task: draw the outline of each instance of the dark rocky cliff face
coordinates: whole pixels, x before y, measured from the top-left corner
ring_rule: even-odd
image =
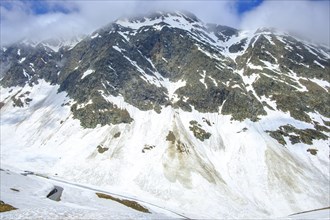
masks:
[[[52,83],[53,84],[57,82],[57,74],[60,70],[61,53],[57,53],[49,48],[42,45],[33,46],[21,43],[10,46],[6,51],[1,50],[0,54],[1,60],[1,74],[3,77],[1,80],[1,85],[6,87],[17,86],[22,86],[28,83],[36,83],[39,78],[43,78]]]
[[[89,37],[84,38],[71,49],[65,47],[55,51],[41,43],[36,46],[25,44],[17,44],[4,48],[0,51],[1,65],[1,86],[6,87],[38,84],[38,79],[42,78],[51,83],[60,85],[59,92],[66,91],[75,102],[71,107],[74,117],[80,120],[83,127],[92,128],[99,124],[131,123],[134,119],[125,109],[121,109],[106,98],[110,96],[122,96],[126,102],[143,111],[152,110],[160,113],[164,107],[170,106],[186,111],[213,112],[231,116],[233,120],[249,120],[256,121],[270,110],[287,112],[294,118],[314,125],[319,137],[326,138],[322,132],[329,129],[329,121],[322,125],[317,124],[308,113],[314,113],[329,118],[330,64],[329,49],[307,43],[269,29],[261,29],[254,33],[247,34],[243,32],[229,27],[217,25],[205,25],[197,18],[191,14],[173,13],[154,13],[148,17],[117,21],[95,32]],[[281,140],[280,136],[285,134],[286,129],[271,133],[274,138]],[[297,130],[299,137],[312,134]],[[176,86],[181,82],[182,86]]]

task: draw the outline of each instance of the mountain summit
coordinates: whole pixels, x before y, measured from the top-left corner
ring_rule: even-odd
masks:
[[[121,18],[98,30],[69,47],[64,46],[55,49],[44,43],[36,45],[20,43],[1,48],[0,54],[1,62],[1,162],[8,165],[59,176],[65,179],[125,191],[176,211],[192,218],[259,218],[283,216],[305,210],[329,206],[329,190],[330,80],[330,50],[283,33],[263,28],[256,31],[239,30],[216,24],[205,24],[192,14],[177,12],[156,12],[148,15],[132,18]]]

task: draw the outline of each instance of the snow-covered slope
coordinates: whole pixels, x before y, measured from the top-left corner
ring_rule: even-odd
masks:
[[[231,121],[229,116],[222,116],[215,113],[203,114],[195,111],[191,113],[167,108],[160,114],[153,111],[141,111],[118,98],[108,98],[121,108],[126,108],[135,120],[131,125],[123,124],[84,129],[79,124],[78,120],[73,119],[69,108],[61,105],[69,101],[64,92],[57,94],[57,88],[41,80],[37,86],[2,90],[2,97],[10,97],[8,92],[22,94],[29,92],[29,96],[34,98],[27,107],[16,108],[9,102],[2,107],[1,128],[1,163],[49,175],[57,175],[61,178],[82,183],[97,185],[103,188],[131,194],[180,213],[185,213],[188,217],[209,218],[221,216],[234,218],[253,217],[281,216],[299,211],[321,207],[328,205],[327,194],[329,190],[329,162],[328,158],[329,150],[327,141],[315,141],[319,151],[316,157],[306,153],[308,147],[303,145],[283,148],[263,131],[274,128],[280,124],[289,123],[304,128],[309,126],[296,120],[285,114],[274,113],[256,123],[247,120],[243,122]],[[207,131],[213,134],[210,139],[202,142],[195,138],[189,130],[190,120],[196,120]],[[180,147],[180,141],[184,146],[189,144],[186,154],[178,153],[175,149]],[[168,140],[169,131],[173,131],[176,138],[175,144]],[[100,154],[98,146],[108,149]],[[120,131],[120,137],[113,136]]]
[[[282,218],[285,219],[329,219],[330,217],[330,208],[328,207],[329,208],[325,208],[317,210],[311,211],[307,211],[303,213],[291,215],[287,217]]]
[[[330,122],[328,107],[330,80],[326,72],[329,68],[329,50],[294,39],[287,35],[262,29],[256,32],[240,31],[222,26],[207,26],[197,19],[180,13],[156,14],[147,18],[122,19],[92,34],[67,51],[34,50],[30,54],[28,48],[16,46],[3,50],[1,55],[8,65],[3,71],[0,94],[1,122],[1,166],[9,166],[84,184],[95,185],[103,190],[131,196],[190,218],[267,218],[282,217],[294,213],[329,206],[330,202],[329,146]],[[13,199],[11,205],[18,206]]]
[[[55,52],[58,52],[61,48],[64,49],[69,50],[71,49],[84,38],[83,34],[82,36],[77,36],[67,39],[63,38],[59,38],[49,39],[45,40],[33,41],[26,39],[22,41],[22,44],[29,45],[27,46],[39,47],[41,46],[46,47],[50,49]]]
[[[169,219],[173,218],[177,219],[184,218],[176,214],[156,206],[138,201],[138,204],[147,209],[149,213],[138,211],[132,208],[126,202],[127,206],[123,204],[110,199],[99,198],[96,193],[100,193],[113,196],[116,199],[129,199],[130,202],[135,200],[122,195],[121,196],[110,192],[105,192],[99,189],[86,186],[82,186],[71,183],[67,183],[60,180],[40,176],[33,174],[28,175],[25,172],[17,170],[13,171],[8,169],[1,169],[1,193],[0,200],[15,207],[17,210],[1,213],[0,215],[1,219]],[[47,198],[48,193],[56,186],[64,188],[60,200],[61,201],[54,201]]]
[[[6,167],[0,170],[1,180],[1,188],[0,201],[6,201],[5,203],[10,205],[15,208],[14,210],[0,213],[1,219],[95,219],[125,219],[129,218],[140,219],[182,219],[186,217],[158,206],[135,199],[127,195],[119,195],[112,191],[105,191],[95,186],[78,184],[61,180],[57,177],[44,176],[33,172],[14,169]],[[330,208],[324,208],[305,212],[279,218],[281,219],[328,219],[330,215]],[[96,193],[101,193],[104,195],[111,195],[112,198],[137,202],[141,206],[148,209],[149,213],[138,211],[130,207],[129,203],[123,204],[110,199],[99,198]],[[46,197],[55,186],[63,188],[59,202],[51,200]]]

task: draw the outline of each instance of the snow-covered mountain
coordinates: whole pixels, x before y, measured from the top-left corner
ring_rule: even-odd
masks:
[[[285,216],[293,213],[330,206],[329,172],[330,98],[330,51],[327,47],[313,44],[277,30],[262,28],[255,31],[244,31],[220,25],[206,24],[190,13],[174,12],[156,12],[143,17],[120,19],[96,31],[91,35],[66,47],[53,48],[44,42],[37,45],[19,43],[1,48],[1,95],[0,99],[1,117],[1,163],[6,165],[68,180],[128,194],[192,218],[260,218]]]

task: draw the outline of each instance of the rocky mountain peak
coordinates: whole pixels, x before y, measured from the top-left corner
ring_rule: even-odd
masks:
[[[114,22],[121,22],[126,21],[133,23],[140,23],[150,21],[156,21],[160,20],[162,21],[169,20],[173,20],[179,22],[179,19],[183,19],[191,23],[198,22],[202,22],[195,15],[190,12],[186,11],[154,11],[142,15],[129,17],[124,17],[117,20]]]
[[[156,11],[143,15],[134,17],[126,18],[122,18],[115,21],[115,23],[125,27],[133,28],[134,29],[138,29],[143,26],[164,25],[168,25],[173,27],[190,29],[194,27],[199,27],[203,26],[203,24],[201,20],[200,20],[194,15],[192,13],[179,11],[173,12],[160,11]]]
[[[78,103],[71,108],[76,118],[86,127],[93,127],[98,124],[127,123],[133,120],[127,112],[119,110],[108,98],[122,96],[126,102],[144,111],[153,110],[159,113],[168,106],[186,111],[215,112],[226,115],[230,115],[232,119],[241,121],[247,119],[256,121],[273,111],[289,112],[292,117],[298,120],[311,123],[313,120],[309,113],[318,113],[330,117],[326,107],[329,84],[329,53],[323,48],[302,42],[289,35],[284,35],[273,29],[261,28],[254,32],[246,32],[220,25],[204,24],[192,14],[179,12],[154,12],[147,16],[118,20],[104,28],[97,30],[93,34],[78,42],[71,48],[58,50],[64,45],[62,40],[45,41],[40,43],[38,47],[25,44],[24,48],[18,44],[1,51],[2,61],[1,73],[3,77],[0,83],[4,86],[11,86],[37,83],[42,78],[60,86],[59,91],[64,91]],[[104,107],[115,110],[103,113],[86,123],[87,118],[98,109]],[[92,101],[89,108],[78,108],[77,105]],[[297,106],[291,107],[282,96],[286,96]],[[298,97],[303,94],[305,98],[301,101]],[[316,98],[316,87],[319,92]]]

